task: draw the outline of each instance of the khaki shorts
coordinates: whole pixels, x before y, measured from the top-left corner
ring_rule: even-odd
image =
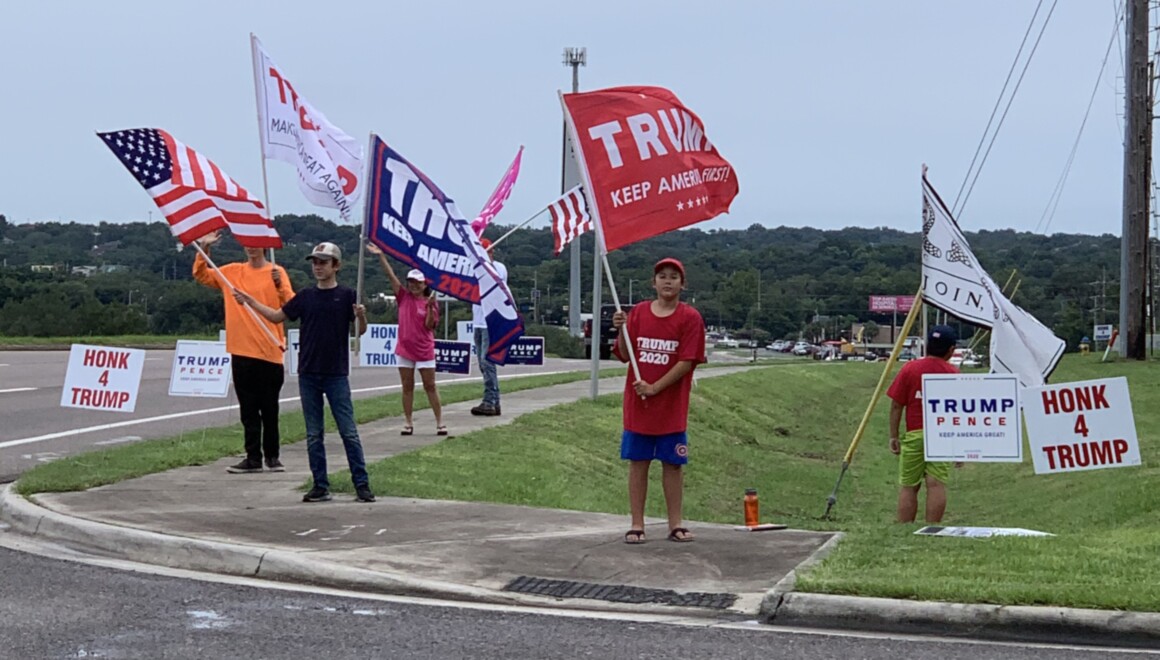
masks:
[[[899,485],[905,487],[912,487],[920,485],[923,481],[924,476],[929,476],[944,484],[948,482],[951,463],[947,462],[925,462],[924,441],[924,434],[922,430],[906,432],[900,441],[899,470]]]

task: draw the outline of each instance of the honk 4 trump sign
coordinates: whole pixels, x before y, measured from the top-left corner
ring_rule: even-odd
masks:
[[[72,344],[60,406],[67,407],[122,412],[134,412],[145,356],[145,350]]]
[[[1142,465],[1126,377],[1065,383],[1024,390],[1024,416],[1036,474],[1076,471]]]

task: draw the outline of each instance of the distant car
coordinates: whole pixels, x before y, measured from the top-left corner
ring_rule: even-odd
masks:
[[[793,347],[792,351],[794,355],[802,356],[809,355],[814,351],[814,346],[807,342],[803,341],[798,341]]]
[[[729,338],[725,338],[717,341],[716,347],[721,348],[739,348],[739,343],[737,340]]]
[[[952,365],[958,367],[977,368],[982,366],[982,360],[979,356],[969,349],[963,348],[956,348],[949,361]]]
[[[918,357],[914,352],[909,349],[905,349],[898,355],[898,361],[903,362],[915,359]]]
[[[766,350],[777,352],[779,352],[783,350],[786,344],[785,340],[777,340],[766,346]]]

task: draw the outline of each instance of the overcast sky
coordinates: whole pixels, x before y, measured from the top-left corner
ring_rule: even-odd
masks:
[[[587,46],[588,66],[580,70],[581,90],[643,83],[669,87],[704,120],[708,136],[736,169],[741,189],[730,214],[698,226],[706,229],[769,226],[920,228],[920,168],[928,163],[931,181],[950,204],[958,191],[1038,0],[778,1],[721,2],[590,0],[583,2],[320,2],[208,0],[183,3],[44,1],[2,3],[4,65],[0,66],[0,212],[16,222],[42,220],[127,222],[160,217],[148,196],[94,134],[96,130],[161,127],[210,158],[251,191],[262,190],[249,36],[254,31],[303,97],[361,142],[372,129],[433,178],[469,217],[482,206],[520,145],[527,146],[520,179],[498,222],[517,223],[540,210],[559,193],[562,118],[556,90],[571,88],[570,71],[560,63],[563,46]],[[1036,229],[1066,163],[1112,34],[1116,3],[1111,0],[1063,0],[1058,4],[961,220],[964,229]],[[1122,36],[1114,45],[1050,232],[1120,234],[1122,183]],[[338,220],[336,211],[309,206],[297,189],[292,166],[273,160],[267,164],[273,212],[316,213]]]

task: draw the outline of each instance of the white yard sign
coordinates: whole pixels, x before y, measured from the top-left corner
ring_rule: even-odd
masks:
[[[368,324],[367,329],[360,341],[359,365],[363,367],[393,367],[398,366],[395,350],[398,339],[398,326],[394,324]]]
[[[146,353],[145,350],[72,344],[60,405],[66,407],[134,413]]]
[[[1036,474],[1077,471],[1142,465],[1126,377],[1066,383],[1024,390],[1024,415]]]
[[[227,397],[231,378],[231,357],[226,351],[225,342],[179,340],[176,345],[169,389],[169,396],[212,397],[222,398]]]
[[[287,346],[286,355],[287,363],[286,367],[288,374],[297,376],[298,372],[298,365],[300,341],[300,329],[297,328],[287,329]]]
[[[961,461],[966,462],[1021,462],[1023,446],[1019,417],[1019,379],[1013,374],[968,375],[958,374],[925,374],[923,378],[924,436],[925,460],[933,462]]]

